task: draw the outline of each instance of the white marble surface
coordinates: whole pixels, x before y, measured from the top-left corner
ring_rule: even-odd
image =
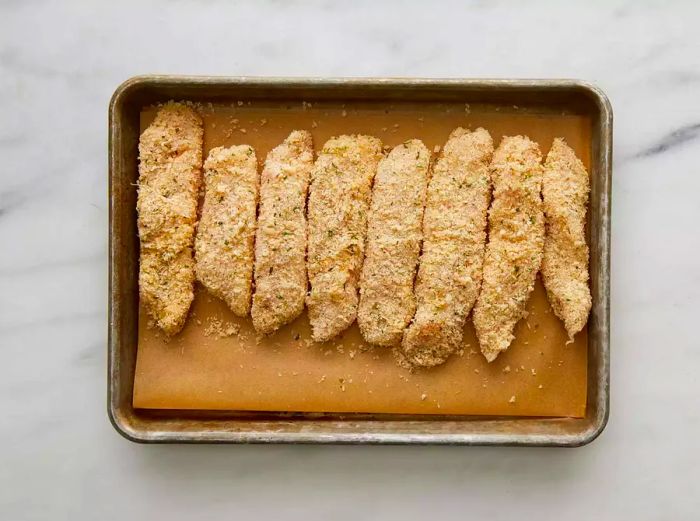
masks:
[[[509,519],[536,514],[537,519],[696,519],[700,510],[700,437],[698,312],[700,308],[700,170],[700,40],[698,3],[592,2],[578,4],[482,2],[292,2],[54,2],[0,1],[0,418],[0,518],[5,519],[225,519],[409,519],[440,518]],[[612,409],[609,427],[594,444],[580,449],[239,446],[139,446],[123,440],[113,430],[106,417],[107,201],[107,103],[114,88],[125,79],[140,73],[259,75],[491,77],[577,77],[597,82],[610,96],[615,112],[612,310]]]

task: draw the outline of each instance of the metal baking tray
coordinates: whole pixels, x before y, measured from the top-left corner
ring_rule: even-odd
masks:
[[[140,76],[128,80],[116,89],[109,106],[109,262],[108,415],[114,427],[123,437],[136,442],[413,444],[533,446],[582,446],[594,440],[606,426],[609,412],[610,227],[612,144],[612,107],[602,90],[588,83],[575,80],[375,79],[349,79],[155,76]],[[223,102],[241,99],[300,101],[413,101],[514,104],[560,108],[591,116],[591,192],[589,218],[590,264],[593,305],[588,325],[588,385],[587,408],[585,418],[474,417],[343,414],[243,413],[239,412],[138,410],[131,407],[137,346],[138,296],[138,243],[136,221],[137,148],[139,136],[139,113],[144,106],[171,99],[182,99],[205,102]]]

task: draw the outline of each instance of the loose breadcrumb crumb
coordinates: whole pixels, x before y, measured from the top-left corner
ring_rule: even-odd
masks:
[[[234,323],[224,321],[216,317],[209,317],[207,325],[205,327],[204,332],[205,336],[217,338],[219,339],[233,336],[237,336],[240,332],[240,326]]]

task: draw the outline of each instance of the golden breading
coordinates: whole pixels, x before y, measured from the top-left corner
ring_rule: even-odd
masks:
[[[358,281],[363,260],[368,208],[369,208],[372,182],[382,155],[382,143],[375,137],[356,135],[345,135],[328,140],[324,146],[313,168],[308,205],[308,273],[311,289],[307,302],[313,340],[320,342],[331,339],[349,327],[356,318],[358,299]]]
[[[591,307],[591,296],[588,284],[588,263],[589,253],[585,235],[585,224],[589,190],[589,176],[582,163],[563,139],[555,139],[545,162],[542,188],[544,209],[546,218],[546,231],[542,264],[542,276],[549,300],[556,315],[563,321],[570,340],[585,326]]]
[[[493,361],[501,351],[506,350],[513,339],[513,331],[516,324],[523,316],[529,295],[533,289],[542,258],[544,241],[544,218],[541,196],[542,175],[541,154],[538,145],[525,136],[504,137],[494,154],[491,171],[494,187],[492,204],[489,213],[489,240],[486,250],[482,288],[472,317],[482,353],[489,362]]]
[[[269,153],[261,176],[260,203],[255,245],[255,290],[251,312],[253,324],[257,331],[264,334],[270,333],[299,316],[303,310],[307,289],[306,257],[307,227],[305,214],[308,189],[313,162],[313,145],[311,133],[305,131],[293,131],[284,142]]]
[[[201,218],[198,226],[195,247],[196,270],[197,278],[211,294],[225,301],[234,314],[242,317],[248,314],[251,302],[255,227],[259,184],[256,155],[252,147],[244,144],[227,148],[219,147],[212,149],[204,165],[205,193]]]
[[[490,195],[489,163],[493,152],[493,142],[488,132],[481,128],[473,132],[458,127],[450,136],[435,166],[428,190],[426,208],[423,223],[423,246],[416,284],[417,311],[414,320],[405,333],[402,344],[403,355],[410,364],[422,366],[434,366],[442,363],[460,347],[465,321],[478,295],[482,274],[482,267],[486,234],[486,217]]]
[[[419,257],[422,234],[421,227],[425,203],[431,153],[419,139],[412,139],[396,147],[380,162],[374,182],[368,224],[366,252],[360,279],[360,299],[357,318],[362,335],[367,342],[386,346],[400,343],[405,328],[415,313],[415,298],[413,292],[413,284]]]
[[[139,291],[141,301],[158,327],[168,335],[174,335],[182,329],[193,298],[194,266],[192,251],[197,214],[197,198],[201,183],[203,136],[202,120],[195,110],[183,104],[170,102],[162,107],[151,124],[141,135],[139,145],[139,172],[137,205],[140,246]]]

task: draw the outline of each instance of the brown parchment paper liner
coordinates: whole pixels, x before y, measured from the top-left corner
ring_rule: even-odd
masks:
[[[306,315],[269,337],[258,337],[248,319],[238,319],[218,300],[199,287],[184,332],[169,340],[156,330],[149,328],[146,313],[141,309],[133,403],[136,408],[427,414],[445,414],[584,417],[586,403],[587,339],[585,330],[569,345],[562,325],[552,312],[539,279],[528,305],[528,316],[517,325],[515,342],[490,365],[480,354],[470,319],[466,325],[463,350],[441,367],[410,372],[397,366],[390,349],[370,347],[361,340],[356,324],[334,342],[319,344],[311,343]],[[338,105],[268,105],[229,104],[201,107],[205,122],[205,151],[215,146],[246,143],[255,147],[260,160],[292,130],[301,127],[312,131],[316,150],[332,135],[361,132],[377,135],[390,147],[417,136],[431,149],[442,144],[455,126],[484,126],[498,143],[502,135],[526,134],[539,143],[545,155],[554,137],[564,137],[589,168],[590,122],[583,116],[567,114],[539,114],[515,107],[472,107],[456,104]],[[155,112],[151,109],[142,112],[142,130],[149,123]],[[220,338],[221,330],[238,333]]]

